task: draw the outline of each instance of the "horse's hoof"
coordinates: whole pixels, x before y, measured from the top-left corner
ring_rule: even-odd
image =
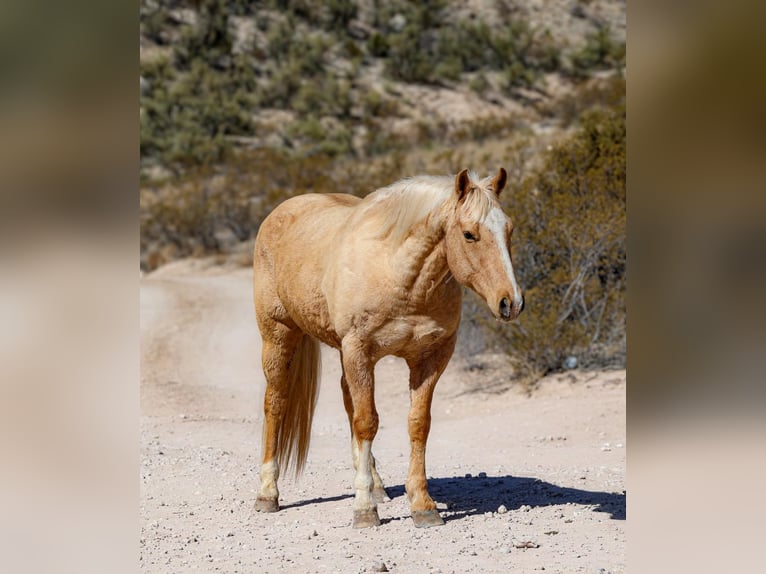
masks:
[[[374,488],[372,492],[372,496],[377,503],[382,503],[387,502],[391,500],[386,491],[384,487]]]
[[[377,510],[373,509],[374,510],[362,511],[353,510],[353,522],[352,527],[358,529],[381,525]]]
[[[426,528],[436,526],[444,525],[444,522],[437,510],[432,510],[412,511],[412,517],[415,527],[420,528]]]
[[[270,513],[279,511],[279,506],[278,499],[272,498],[257,497],[255,504],[255,510],[262,512],[268,512]]]

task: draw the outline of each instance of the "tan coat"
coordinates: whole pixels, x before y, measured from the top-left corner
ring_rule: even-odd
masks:
[[[461,284],[473,289],[486,300],[495,317],[512,321],[523,309],[523,297],[515,279],[510,253],[511,223],[499,206],[497,196],[505,184],[506,174],[502,167],[496,178],[474,181],[464,169],[456,178],[419,177],[399,182],[361,199],[341,194],[308,194],[285,201],[263,222],[255,243],[254,268],[254,297],[257,320],[264,340],[263,367],[268,382],[265,402],[264,463],[258,506],[261,510],[278,510],[276,483],[280,464],[295,461],[298,471],[305,460],[316,391],[318,340],[341,351],[344,375],[341,383],[352,432],[356,468],[355,525],[360,527],[378,523],[374,499],[386,498],[369,448],[379,425],[374,405],[373,366],[383,355],[402,356],[410,366],[412,397],[410,432],[412,444],[411,465],[407,485],[416,524],[424,526],[441,523],[426,488],[424,458],[433,388],[452,354],[460,318]]]

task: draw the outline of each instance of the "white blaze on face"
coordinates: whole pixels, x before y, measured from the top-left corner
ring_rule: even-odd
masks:
[[[493,207],[483,222],[493,235],[498,246],[503,266],[512,286],[514,303],[517,309],[521,306],[522,299],[521,292],[516,281],[512,263],[508,246],[505,239],[506,217],[499,207]]]

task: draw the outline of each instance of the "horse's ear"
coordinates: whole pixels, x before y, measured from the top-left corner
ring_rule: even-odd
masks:
[[[507,180],[507,171],[502,167],[500,167],[498,173],[492,181],[491,183],[491,187],[498,196],[504,188],[506,184]]]
[[[458,200],[462,200],[465,196],[469,188],[470,181],[467,169],[464,169],[457,174],[455,182],[455,191],[458,196]]]

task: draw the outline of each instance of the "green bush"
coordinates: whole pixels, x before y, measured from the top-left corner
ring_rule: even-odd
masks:
[[[367,42],[367,51],[374,57],[382,58],[387,56],[389,51],[389,43],[386,36],[377,32],[373,32]]]
[[[626,88],[625,77],[616,74],[605,78],[595,78],[581,84],[572,91],[559,99],[540,106],[539,110],[544,116],[558,119],[562,126],[568,126],[579,119],[580,115],[585,111],[596,108],[609,108],[625,104]]]
[[[238,135],[250,135],[253,128],[249,110],[253,108],[255,101],[251,90],[254,86],[254,78],[246,63],[236,60],[229,74],[218,73],[201,60],[195,60],[189,72],[179,77],[169,71],[167,64],[158,63],[143,68],[142,72],[149,81],[152,87],[150,94],[141,98],[142,111],[140,130],[140,147],[142,158],[157,157],[169,166],[205,165],[221,161],[230,147],[225,136]]]
[[[572,65],[571,73],[577,77],[585,77],[589,71],[596,69],[610,69],[623,67],[625,63],[625,44],[616,43],[610,30],[607,26],[600,26],[597,30],[587,36],[585,46],[571,55]]]
[[[494,38],[492,47],[504,73],[506,81],[506,90],[511,91],[518,87],[531,87],[542,72],[556,71],[560,64],[560,52],[549,33],[540,34],[535,31],[523,20],[515,20]]]
[[[141,22],[143,25],[143,31],[144,35],[160,45],[166,45],[166,35],[171,23],[167,10],[161,6],[157,6],[156,8],[141,15]]]
[[[480,72],[472,78],[469,82],[469,86],[471,90],[472,90],[481,96],[484,96],[486,91],[492,87],[487,77],[484,73]]]
[[[387,117],[396,116],[399,112],[399,105],[396,99],[385,96],[373,88],[371,88],[362,95],[360,102],[363,110],[363,116],[368,118],[379,117]]]
[[[355,0],[326,0],[323,3],[326,13],[323,22],[326,28],[330,30],[341,31],[345,31],[350,21],[357,16],[358,9]]]
[[[458,20],[454,22],[442,22],[432,16],[427,20],[421,11],[414,11],[404,29],[385,38],[370,37],[368,48],[373,55],[386,56],[385,69],[389,77],[406,82],[437,83],[444,80],[457,81],[463,73],[484,70],[499,70],[504,72],[507,90],[533,85],[541,73],[558,70],[561,64],[560,49],[549,32],[540,33],[532,29],[525,20],[517,19],[512,20],[504,27],[494,31],[485,21]]]
[[[177,65],[183,69],[189,69],[195,60],[201,60],[210,66],[225,68],[232,49],[232,39],[229,29],[229,10],[226,0],[201,0],[198,4],[198,24],[194,27],[188,27],[183,31],[180,44],[175,51]]]
[[[488,67],[497,67],[498,62],[494,61],[494,55],[492,49],[493,33],[486,22],[481,20],[477,22],[466,20],[460,20],[453,25],[444,28],[439,32],[437,50],[440,58],[457,60],[462,71],[470,72],[479,70]]]
[[[388,51],[385,63],[385,71],[389,77],[406,82],[415,83],[426,83],[431,81],[434,56],[432,52],[432,42],[428,34],[420,29],[416,23],[411,23],[400,33],[391,35],[388,40]]]

